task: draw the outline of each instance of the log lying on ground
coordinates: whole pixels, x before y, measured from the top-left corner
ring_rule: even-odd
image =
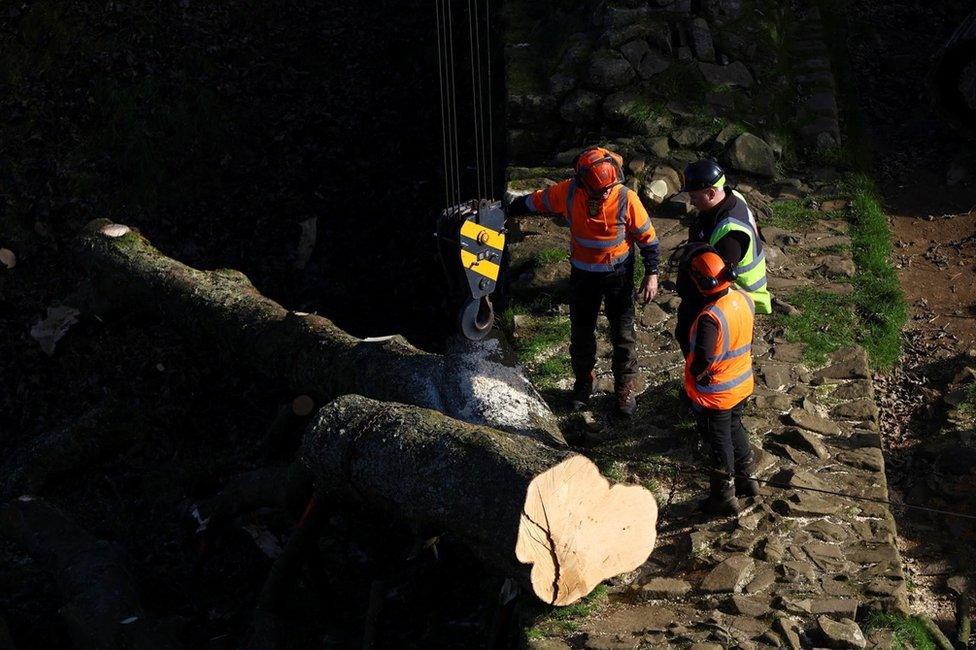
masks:
[[[431,410],[348,395],[336,399],[317,413],[305,436],[301,458],[323,500],[336,496],[441,530],[462,540],[478,557],[503,574],[514,578],[548,604],[567,605],[587,594],[605,578],[640,567],[654,547],[657,508],[653,495],[641,486],[610,485],[588,458],[563,450],[555,449],[528,438],[458,421]]]
[[[223,354],[226,359],[258,371],[298,392],[308,392],[322,402],[348,392],[435,409],[464,420],[530,436],[555,446],[567,446],[551,412],[519,370],[485,359],[487,353],[497,352],[498,340],[469,345],[451,358],[420,351],[398,336],[369,341],[355,338],[321,316],[290,311],[260,294],[242,273],[230,270],[198,271],[158,252],[144,237],[122,225],[96,219],[84,229],[77,246],[79,260],[91,272],[95,296],[101,307],[152,312],[166,323]]]
[[[45,565],[56,578],[67,603],[60,611],[75,647],[107,649],[117,648],[159,650],[178,647],[167,630],[147,617],[141,606],[130,573],[111,546],[93,537],[69,519],[58,509],[39,499],[25,496],[8,503],[0,511],[0,536],[8,538],[24,548],[27,553]]]

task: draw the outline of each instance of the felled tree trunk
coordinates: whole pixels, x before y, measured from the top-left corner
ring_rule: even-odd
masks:
[[[91,272],[96,299],[104,307],[148,312],[238,364],[254,369],[298,392],[306,392],[323,401],[348,392],[431,408],[464,420],[530,436],[552,445],[566,447],[550,410],[521,373],[500,363],[485,361],[494,348],[471,348],[448,357],[422,352],[397,335],[379,340],[362,340],[351,336],[330,321],[315,315],[290,311],[260,294],[243,274],[234,270],[198,271],[160,253],[144,237],[122,225],[96,219],[85,228],[77,245],[79,260]]]
[[[56,508],[39,499],[22,496],[0,508],[0,534],[23,547],[27,553],[45,565],[56,579],[67,604],[60,609],[75,648],[110,649],[116,648],[159,650],[178,647],[167,631],[147,617],[141,606],[131,575],[111,546],[95,539]]]
[[[653,550],[657,509],[653,495],[641,486],[610,485],[588,458],[493,429],[460,422],[435,411],[352,396],[339,397],[317,413],[306,434],[301,459],[323,499],[338,496],[411,521],[434,527],[460,539],[481,559],[501,573],[514,578],[548,604],[565,605],[583,597],[605,578],[637,568]]]

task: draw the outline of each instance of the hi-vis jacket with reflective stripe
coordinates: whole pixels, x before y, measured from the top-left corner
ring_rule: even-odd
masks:
[[[709,243],[714,246],[731,231],[738,231],[748,235],[750,243],[736,269],[738,276],[736,285],[750,296],[755,304],[756,312],[763,314],[772,314],[771,299],[767,286],[767,273],[763,243],[758,233],[758,229],[754,215],[741,194],[732,190],[735,199],[730,208],[718,217],[708,239]]]
[[[748,295],[741,291],[733,289],[704,309],[696,319],[691,329],[691,351],[685,360],[684,381],[685,390],[691,401],[703,408],[722,410],[730,409],[753,393],[754,384],[751,354],[754,316],[754,306]],[[711,318],[717,323],[719,332],[714,350],[710,354],[706,372],[711,378],[707,384],[701,383],[691,372],[699,323],[704,318]]]
[[[595,215],[590,216],[587,195],[583,188],[577,187],[576,180],[567,180],[546,189],[534,192],[528,199],[528,208],[533,211],[562,214],[569,224],[571,236],[570,261],[574,267],[588,271],[609,271],[629,257],[632,243],[636,243],[641,250],[649,274],[657,273],[658,241],[654,228],[646,211],[635,193],[622,185],[617,185]]]

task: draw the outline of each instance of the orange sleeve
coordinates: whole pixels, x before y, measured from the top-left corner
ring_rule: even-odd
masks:
[[[568,192],[571,181],[565,180],[550,187],[543,190],[539,190],[531,194],[529,207],[533,212],[566,215],[566,205]]]
[[[638,244],[646,246],[657,242],[656,232],[646,210],[634,191],[628,194],[628,232]]]

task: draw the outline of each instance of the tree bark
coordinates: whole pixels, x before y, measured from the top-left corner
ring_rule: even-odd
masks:
[[[452,534],[468,546],[476,556],[499,572],[516,580],[548,604],[567,605],[587,594],[605,578],[640,567],[653,549],[657,508],[653,495],[640,486],[610,485],[590,460],[568,451],[552,448],[529,438],[457,421],[431,410],[377,401],[354,395],[340,397],[319,411],[306,433],[301,458],[322,498],[337,497]]]
[[[76,648],[111,649],[116,648],[158,650],[178,647],[167,631],[146,616],[138,598],[132,577],[115,550],[108,544],[96,539],[69,519],[59,510],[41,500],[30,497],[21,497],[4,505],[0,513],[0,534],[23,547],[28,554],[42,562],[57,579],[61,592],[68,602],[60,611]]]
[[[228,359],[265,375],[297,392],[306,392],[322,402],[348,392],[435,409],[464,420],[526,435],[555,446],[567,446],[550,410],[520,372],[485,360],[480,348],[469,345],[464,353],[445,356],[420,351],[399,336],[367,341],[353,337],[322,316],[290,311],[262,295],[241,272],[231,270],[197,271],[161,253],[136,231],[103,219],[90,222],[79,238],[77,248],[79,260],[91,275],[98,307],[148,312]]]

